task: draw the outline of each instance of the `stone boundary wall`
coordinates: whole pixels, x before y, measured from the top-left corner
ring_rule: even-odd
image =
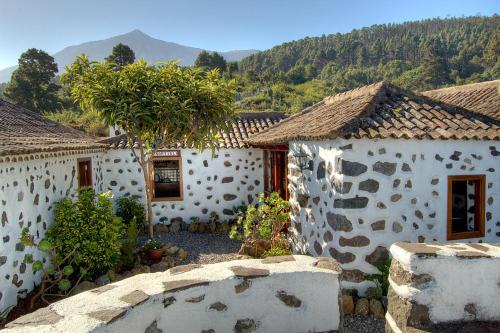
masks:
[[[390,249],[393,259],[389,277],[388,310],[386,314],[386,332],[500,332],[500,244],[439,244],[395,243]]]
[[[362,293],[370,284],[365,281],[365,275],[379,272],[373,264],[388,259],[390,245],[399,241],[420,242],[447,242],[447,180],[449,175],[485,175],[486,180],[485,213],[485,237],[469,239],[462,242],[500,242],[500,184],[500,145],[499,141],[449,140],[406,140],[386,139],[382,140],[338,139],[326,141],[303,141],[290,143],[289,163],[289,182],[291,213],[291,230],[294,237],[294,248],[299,253],[309,253],[319,256],[331,256],[342,265],[344,277],[343,288],[355,288]],[[293,156],[303,150],[311,159],[309,167],[301,171]]]
[[[8,324],[5,333],[22,332],[73,332],[144,332],[148,333],[173,332],[336,332],[340,327],[339,288],[340,267],[333,259],[302,256],[285,256],[262,259],[241,260],[201,266],[194,264],[175,267],[165,272],[142,274],[70,297],[18,319]]]
[[[101,152],[92,151],[81,155],[61,152],[61,156],[26,160],[19,158],[17,162],[4,163],[0,164],[0,304],[0,311],[17,304],[18,297],[22,297],[29,293],[40,280],[41,273],[33,274],[32,270],[23,262],[25,254],[31,254],[35,260],[45,260],[43,253],[34,248],[26,248],[19,240],[23,228],[29,228],[29,234],[34,235],[37,241],[43,238],[48,228],[53,223],[54,215],[54,203],[66,197],[74,199],[78,185],[77,159],[91,157],[93,182],[95,191],[102,191]]]
[[[198,217],[203,222],[208,222],[211,212],[216,212],[221,221],[234,218],[233,207],[244,205],[255,202],[258,194],[264,190],[263,181],[263,154],[262,149],[220,149],[213,157],[211,151],[207,150],[201,152],[195,149],[181,149],[183,185],[183,199],[175,201],[153,201],[153,223],[169,227],[160,231],[177,231],[178,226],[190,224],[190,217]],[[103,180],[104,190],[113,192],[115,199],[125,195],[139,195],[145,201],[144,180],[141,167],[129,149],[111,149],[103,156]],[[172,222],[176,222],[174,228],[170,229]]]

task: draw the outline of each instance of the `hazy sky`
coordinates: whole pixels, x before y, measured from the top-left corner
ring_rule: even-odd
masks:
[[[20,53],[31,47],[41,48],[52,54],[67,46],[109,37],[138,29],[156,38],[202,48],[223,51],[235,49],[265,49],[283,42],[308,36],[344,32],[374,24],[400,22],[426,18],[482,14],[489,15],[500,12],[500,0],[364,0],[280,0],[133,0],[0,0],[0,68],[16,64]]]

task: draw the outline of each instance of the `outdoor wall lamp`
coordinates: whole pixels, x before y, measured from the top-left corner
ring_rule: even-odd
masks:
[[[302,150],[301,150],[293,155],[301,171],[302,171],[308,167],[309,165],[309,156]]]

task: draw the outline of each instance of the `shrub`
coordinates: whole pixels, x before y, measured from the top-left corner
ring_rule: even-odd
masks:
[[[255,206],[250,205],[245,209],[243,214],[239,216],[236,223],[231,229],[229,237],[242,240],[253,239],[261,239],[270,240],[273,247],[282,240],[281,232],[289,217],[288,209],[289,205],[288,201],[281,198],[278,193],[274,192],[266,198],[262,192],[258,197],[258,202]]]
[[[145,207],[140,201],[141,197],[137,195],[130,196],[124,196],[120,197],[117,201],[117,216],[121,217],[122,221],[125,225],[129,225],[133,218],[135,217],[136,221],[136,226],[142,228],[146,223],[146,218]]]
[[[371,274],[366,276],[366,280],[375,282],[376,286],[374,287],[370,287],[367,291],[367,298],[380,298],[387,295],[388,291],[389,283],[389,275],[391,263],[391,259],[388,259],[382,262],[376,263],[374,265],[380,272],[380,274]]]
[[[55,224],[47,231],[47,239],[58,251],[58,255],[65,257],[74,251],[74,262],[77,266],[86,267],[92,276],[101,273],[114,266],[120,257],[121,242],[120,241],[123,225],[119,217],[114,215],[110,198],[110,193],[101,193],[97,195],[89,188],[79,190],[76,203],[67,198],[56,203],[55,212]]]
[[[272,257],[277,256],[290,255],[292,254],[290,249],[288,247],[276,246],[274,247],[273,247],[269,250],[265,252],[264,251],[263,257]]]
[[[134,216],[128,225],[126,234],[126,238],[122,244],[122,249],[121,262],[124,266],[129,267],[133,266],[136,257],[135,254],[135,250],[137,246],[137,241],[138,233],[136,219]]]
[[[37,245],[33,236],[28,234],[28,228],[24,228],[19,242],[28,247],[35,247],[40,251],[46,254],[49,259],[49,264],[44,265],[41,260],[33,260],[33,256],[29,254],[25,254],[23,263],[32,265],[33,275],[41,270],[42,274],[40,287],[30,300],[29,307],[32,310],[38,299],[40,299],[46,304],[50,303],[46,296],[55,297],[67,297],[71,292],[88,274],[87,270],[81,266],[75,270],[75,254],[78,250],[81,244],[76,244],[72,251],[64,255],[61,255],[60,248],[56,247],[48,239],[42,239]]]

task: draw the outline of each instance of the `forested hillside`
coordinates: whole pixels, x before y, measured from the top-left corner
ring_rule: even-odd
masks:
[[[500,16],[495,15],[490,17],[476,17],[441,19],[431,19],[400,24],[377,25],[343,34],[335,34],[292,41],[255,54],[243,59],[239,65],[241,88],[238,102],[240,109],[271,109],[295,112],[319,100],[322,96],[336,93],[381,80],[391,81],[404,87],[417,90],[424,90],[447,86],[495,79],[500,77]]]

